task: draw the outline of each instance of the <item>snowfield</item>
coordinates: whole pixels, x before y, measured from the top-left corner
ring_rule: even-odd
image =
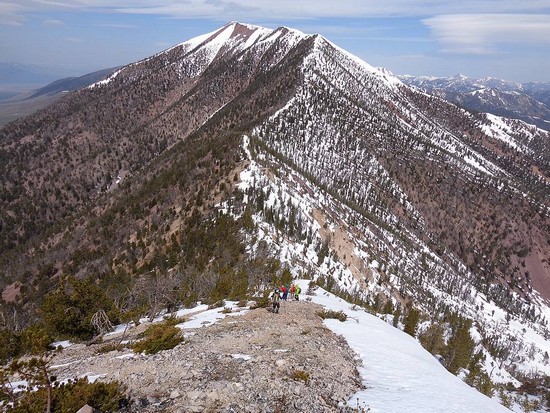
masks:
[[[351,347],[361,358],[363,366],[360,370],[362,381],[366,389],[352,396],[348,402],[350,406],[369,407],[369,412],[400,413],[472,413],[511,412],[508,409],[470,387],[459,378],[450,373],[412,337],[375,316],[364,311],[358,307],[354,310],[351,304],[318,287],[315,294],[311,297],[313,302],[335,311],[343,311],[348,317],[346,322],[330,319],[325,320],[325,325],[334,332],[343,336]],[[303,291],[307,291],[309,280],[301,280],[299,284]]]

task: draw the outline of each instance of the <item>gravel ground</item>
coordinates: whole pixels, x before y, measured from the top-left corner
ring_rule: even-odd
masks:
[[[282,302],[280,313],[276,315],[265,308],[251,310],[242,315],[228,317],[210,326],[186,331],[186,341],[173,349],[151,355],[135,354],[129,349],[96,355],[98,346],[72,345],[54,358],[55,374],[60,378],[95,374],[106,381],[115,379],[125,383],[132,400],[131,412],[340,412],[348,398],[361,387],[357,366],[360,361],[344,340],[323,326],[322,319],[316,314],[322,308],[307,301]],[[143,325],[129,333],[135,335]]]

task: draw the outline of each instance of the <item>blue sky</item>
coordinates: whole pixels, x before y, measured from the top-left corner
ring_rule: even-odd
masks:
[[[214,30],[233,20],[269,27],[289,26],[307,33],[319,33],[372,65],[385,67],[397,74],[448,76],[460,73],[473,77],[493,76],[518,81],[550,81],[550,0],[331,0],[279,0],[275,1],[243,0],[0,0],[0,61],[49,66],[68,75],[84,74],[95,70],[134,62],[195,36]]]

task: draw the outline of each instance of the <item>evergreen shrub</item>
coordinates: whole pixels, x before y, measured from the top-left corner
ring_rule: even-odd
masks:
[[[131,347],[136,353],[154,354],[164,350],[172,349],[184,340],[181,330],[177,327],[165,324],[164,322],[150,326],[145,332],[145,337],[141,340],[133,344]]]
[[[104,413],[116,412],[128,402],[124,385],[117,381],[107,382],[98,382],[90,383],[86,377],[60,384],[56,382],[52,387],[51,402],[51,413],[73,413],[77,411],[86,404],[98,409]],[[43,413],[46,409],[47,400],[46,393],[46,387],[42,387],[29,391],[23,391],[14,403],[3,406],[4,412],[9,413]]]

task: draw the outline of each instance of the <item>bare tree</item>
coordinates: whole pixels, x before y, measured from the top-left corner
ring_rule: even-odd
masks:
[[[99,332],[100,335],[102,335],[114,329],[114,327],[105,311],[102,308],[94,313],[91,319],[91,323],[95,330]]]
[[[169,311],[170,309],[177,304],[178,288],[181,284],[183,277],[183,273],[176,271],[170,271],[164,274],[155,271],[147,274],[140,278],[136,283],[133,290],[134,294],[139,299],[145,302],[148,308],[148,317],[151,322],[163,307],[167,307]]]

